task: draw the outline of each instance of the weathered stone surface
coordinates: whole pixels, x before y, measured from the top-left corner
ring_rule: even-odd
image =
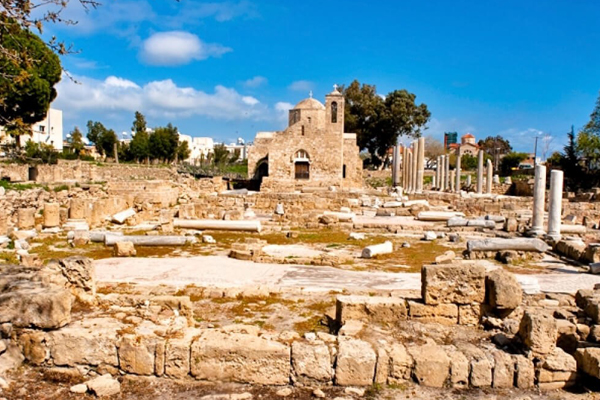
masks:
[[[435,387],[442,388],[448,377],[450,372],[450,359],[442,348],[434,344],[426,344],[428,345],[410,347],[408,351],[414,360],[414,369],[413,373],[415,378],[419,384],[430,387]]]
[[[471,359],[470,363],[470,367],[471,371],[470,380],[471,386],[476,387],[488,387],[492,386],[493,380],[493,368],[494,366],[491,360],[484,355],[479,357]]]
[[[467,241],[467,248],[469,252],[480,251],[496,251],[511,250],[520,251],[543,252],[547,251],[549,247],[546,243],[539,239],[533,238],[513,238],[509,239],[499,238],[488,238],[490,239],[473,240]]]
[[[190,350],[194,337],[200,334],[202,331],[195,329],[187,329],[183,338],[169,338],[165,346],[164,367],[164,371],[165,375],[173,378],[182,379],[189,375],[191,367],[190,362]]]
[[[77,288],[80,288],[94,295],[96,290],[95,279],[95,269],[91,259],[85,257],[74,256],[62,259],[58,263],[58,265],[61,270],[62,274],[66,277],[70,284]]]
[[[479,265],[465,264],[453,264],[451,265],[424,265],[421,271],[422,277],[422,296],[425,304],[432,305],[445,303],[468,304],[475,302],[483,302],[485,297],[485,267]]]
[[[155,341],[144,337],[129,334],[122,337],[117,345],[118,349],[119,365],[122,370],[129,373],[140,375],[153,375],[155,371],[155,367],[154,363],[156,346]]]
[[[23,354],[28,362],[34,365],[40,365],[49,357],[48,350],[45,344],[45,334],[41,331],[28,331],[21,334],[19,338],[19,344],[23,351]],[[4,351],[0,351],[1,354]]]
[[[370,344],[361,340],[351,339],[341,341],[338,349],[337,364],[335,374],[335,380],[338,385],[347,386],[355,385],[358,386],[372,385],[375,372],[376,360],[376,354]]]
[[[69,323],[71,319],[71,315],[72,295],[68,290],[60,288],[30,288],[25,287],[14,289],[9,292],[0,294],[0,323],[9,322],[18,327],[34,327],[44,329],[57,329]]]
[[[113,251],[114,252],[114,256],[119,257],[129,257],[136,256],[137,253],[133,243],[128,241],[123,241],[119,242],[115,242]]]
[[[315,343],[315,344],[299,341],[295,341],[292,345],[292,368],[294,375],[296,381],[304,384],[314,382],[331,382],[333,378],[333,374],[332,361],[328,346],[322,343]]]
[[[552,371],[566,371],[573,372],[577,370],[577,363],[575,358],[557,346],[545,359],[543,364],[543,368]]]
[[[59,330],[49,332],[47,340],[51,356],[55,365],[62,366],[89,365],[96,365],[107,364],[113,366],[118,366],[117,346],[118,332],[124,326],[112,318],[90,318],[84,320],[75,322]]]
[[[463,305],[458,306],[458,313],[459,311],[458,320],[458,324],[461,325],[474,326],[478,325],[481,319],[482,313],[482,304],[478,303],[473,303],[475,304]]]
[[[216,331],[205,331],[191,346],[191,374],[198,379],[213,381],[231,381],[243,383],[249,383],[279,385],[287,384],[289,380],[291,357],[289,347],[280,343],[250,335],[240,334],[227,334]]]
[[[549,315],[527,311],[526,310],[521,321],[518,333],[523,343],[536,355],[544,355],[552,353],[556,346],[557,334],[557,327],[555,319]]]
[[[390,367],[389,376],[394,380],[406,380],[410,379],[413,365],[414,363],[412,356],[408,352],[405,346],[399,343],[393,343],[389,353],[389,363]]]
[[[435,260],[435,264],[448,264],[452,263],[455,259],[456,255],[454,251],[448,250],[450,251],[447,251],[441,255],[436,257]]]
[[[414,301],[408,301],[409,309],[409,314],[411,318],[419,320],[422,322],[433,322],[448,325],[453,325],[458,323],[458,306],[455,304],[448,304],[428,305]]]
[[[60,224],[60,207],[59,203],[46,203],[44,207],[43,216],[43,224],[44,228],[49,228],[58,227]]]
[[[369,246],[365,247],[362,251],[361,256],[363,258],[369,259],[379,255],[391,254],[393,251],[393,245],[391,241],[386,241],[386,242],[379,244]]]
[[[494,359],[493,380],[493,388],[509,388],[513,386],[515,370],[515,364],[510,354],[506,353],[501,350],[495,350],[492,354]]]
[[[407,315],[406,303],[404,299],[393,297],[361,296],[353,295],[351,296],[338,296],[336,302],[336,320],[341,325],[345,324],[347,320],[375,321],[385,323],[395,323],[400,320],[406,319]]]
[[[490,306],[501,311],[513,310],[521,304],[522,300],[522,290],[521,286],[516,279],[513,274],[501,268],[491,271],[486,277],[487,301]]]
[[[577,363],[578,368],[587,374],[595,378],[600,379],[600,348],[582,348],[584,349],[579,349],[575,352],[575,356]]]
[[[453,387],[464,387],[468,386],[469,382],[469,376],[470,368],[469,361],[465,355],[461,352],[452,346],[448,346],[451,348],[446,349],[446,353],[450,359],[450,381]]]
[[[535,375],[535,371],[533,362],[529,359],[522,355],[512,355],[515,363],[515,386],[521,389],[526,389],[530,388],[534,386]]]
[[[120,392],[120,384],[118,380],[112,378],[110,374],[106,374],[85,382],[85,383],[90,391],[99,397],[110,396],[116,394]]]
[[[35,218],[36,208],[19,208],[17,212],[17,227],[21,230],[31,229],[35,227]]]

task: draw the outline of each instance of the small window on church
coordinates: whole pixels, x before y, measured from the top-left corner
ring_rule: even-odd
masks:
[[[346,176],[346,166],[344,163],[343,168],[343,172],[342,170],[343,174],[343,177],[345,180]]]
[[[301,130],[301,135],[304,136],[305,134],[305,127],[306,126],[302,125]]]
[[[338,107],[337,102],[332,102],[331,107],[331,122],[333,123],[337,123],[337,121]]]

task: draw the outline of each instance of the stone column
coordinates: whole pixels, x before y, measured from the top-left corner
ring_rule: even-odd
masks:
[[[114,150],[113,148],[114,154],[114,159],[117,165],[118,163],[119,165],[118,152],[118,144],[116,143],[114,143]]]
[[[35,227],[35,218],[36,208],[20,208],[17,212],[17,225],[18,229],[22,230],[31,229]]]
[[[446,190],[450,190],[450,179],[451,181],[450,174],[450,156],[449,154],[445,156],[445,186]]]
[[[468,174],[466,178],[466,186],[469,187],[470,187],[472,183],[472,179],[471,174]]]
[[[461,158],[459,152],[459,150],[457,150],[456,159],[456,165],[455,172],[456,170],[455,193],[459,193],[461,189]]]
[[[549,197],[549,209],[548,230],[547,237],[555,241],[559,241],[561,238],[560,230],[561,231],[562,196],[563,194],[563,171],[559,170],[551,170],[551,177]]]
[[[455,192],[455,175],[456,171],[455,170],[451,170],[450,173],[450,190],[451,192]]]
[[[487,166],[486,173],[487,171],[486,184],[486,193],[488,194],[492,194],[493,172],[493,168],[492,163],[490,159],[488,159],[487,162]]]
[[[424,137],[420,137],[417,142],[418,146],[417,163],[417,177],[416,192],[420,194],[423,190],[424,170],[424,157],[425,139]]]
[[[445,178],[446,170],[446,156],[440,156],[440,165],[437,167],[440,168],[440,182],[439,187],[441,192],[442,192],[447,189],[446,188],[446,176]]]
[[[413,156],[412,151],[410,148],[407,153],[407,165],[408,163],[407,175],[408,183],[407,192],[410,193],[413,191]]]
[[[546,167],[542,165],[536,165],[535,168],[534,193],[533,200],[533,216],[531,229],[529,233],[536,236],[544,233],[544,214],[545,198],[546,176]]]
[[[483,150],[479,150],[478,155],[478,159],[477,180],[477,194],[482,194],[483,190],[483,166],[484,154]]]
[[[400,165],[399,162],[399,145],[397,144],[393,147],[392,164],[392,186],[395,187],[399,186],[399,179],[400,181],[399,172]]]
[[[418,141],[413,141],[412,162],[412,188],[411,192],[416,192],[417,188],[418,166],[418,149],[419,145]]]
[[[432,189],[435,188],[436,188],[436,182],[437,184],[436,180],[437,176],[435,175],[433,175],[432,178]]]
[[[493,183],[497,185],[500,184],[500,178],[498,174],[494,174],[496,175],[493,175]]]
[[[57,203],[46,203],[44,207],[43,216],[43,224],[44,228],[52,228],[60,226],[60,205]]]
[[[439,190],[441,185],[441,178],[440,180],[441,172],[441,156],[437,156],[436,163],[436,184],[435,188]]]
[[[405,192],[407,188],[407,148],[403,146],[402,147],[402,186],[404,190]]]

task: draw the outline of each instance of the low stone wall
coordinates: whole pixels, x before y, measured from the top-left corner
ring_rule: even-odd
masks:
[[[133,202],[138,203],[146,203],[159,204],[163,207],[168,207],[176,204],[179,196],[179,189],[173,186],[167,181],[154,180],[152,181],[110,181],[107,185],[107,191],[110,196],[129,196],[133,197]]]

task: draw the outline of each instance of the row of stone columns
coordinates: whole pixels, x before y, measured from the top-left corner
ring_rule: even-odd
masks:
[[[556,241],[560,240],[563,186],[564,175],[562,170],[551,170],[551,176],[549,196],[548,219],[548,228],[547,237]],[[533,236],[539,236],[545,234],[544,225],[544,213],[546,186],[546,167],[543,165],[536,165],[535,169],[533,207],[532,224],[529,234]]]
[[[423,189],[424,171],[424,161],[425,145],[424,138],[420,138],[411,143],[410,147],[395,146],[394,149],[392,171],[392,177],[394,186],[399,186],[400,176],[405,193],[421,193]],[[399,170],[400,166],[399,157],[401,151],[403,154],[401,172]]]

